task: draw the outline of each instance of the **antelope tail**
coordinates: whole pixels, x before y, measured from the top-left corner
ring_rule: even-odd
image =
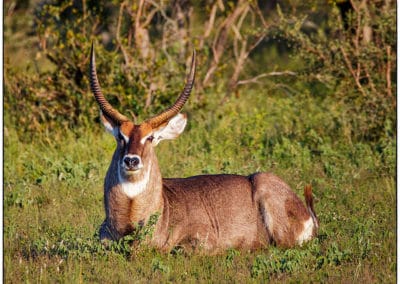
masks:
[[[314,224],[318,229],[319,226],[319,222],[314,209],[313,202],[312,192],[312,188],[310,184],[309,184],[304,187],[304,195],[307,209],[311,216],[313,220]]]

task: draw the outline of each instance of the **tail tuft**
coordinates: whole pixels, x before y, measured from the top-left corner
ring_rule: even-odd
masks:
[[[304,188],[304,195],[307,208],[312,218],[314,223],[317,228],[319,227],[319,223],[318,219],[314,210],[313,204],[312,189],[311,185],[310,184],[306,184]]]

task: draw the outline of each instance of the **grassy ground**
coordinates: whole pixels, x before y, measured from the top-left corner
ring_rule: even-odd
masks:
[[[396,261],[396,195],[394,171],[395,167],[395,141],[388,140],[384,149],[377,149],[371,144],[350,141],[344,127],[333,124],[337,117],[334,105],[327,109],[319,107],[320,100],[306,95],[299,99],[281,96],[268,96],[267,92],[251,91],[217,108],[217,102],[201,110],[185,109],[189,114],[189,124],[184,134],[175,141],[161,143],[157,149],[163,175],[167,177],[186,176],[203,173],[232,173],[249,174],[256,171],[273,171],[287,181],[300,196],[305,183],[312,183],[316,202],[315,206],[321,225],[318,237],[304,246],[286,250],[274,247],[252,252],[231,250],[216,256],[191,255],[178,251],[165,255],[144,246],[133,248],[123,241],[106,250],[100,245],[95,234],[104,217],[102,195],[103,179],[114,148],[113,138],[107,134],[97,130],[102,125],[93,125],[93,129],[64,133],[55,131],[31,140],[21,137],[5,116],[4,145],[4,270],[6,283],[33,282],[223,282],[308,282],[355,283],[366,282],[395,283]]]

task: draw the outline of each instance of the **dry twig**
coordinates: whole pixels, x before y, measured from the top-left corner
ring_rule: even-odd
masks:
[[[252,83],[259,83],[259,79],[267,77],[284,76],[295,76],[298,74],[292,71],[275,71],[273,72],[265,73],[261,74],[249,79],[237,81],[237,85],[242,85]]]
[[[352,66],[351,62],[348,57],[343,47],[341,46],[340,45],[340,49],[344,59],[346,65],[349,71],[352,75],[354,80],[357,87],[364,97],[366,97],[366,93],[359,80],[359,78],[356,73]]]

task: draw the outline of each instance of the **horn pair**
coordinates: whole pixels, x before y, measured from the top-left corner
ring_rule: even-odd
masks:
[[[192,56],[190,71],[187,77],[185,86],[179,97],[173,105],[164,111],[157,115],[145,121],[153,128],[156,128],[169,120],[174,116],[179,113],[188,99],[191,91],[193,87],[195,78],[196,60],[196,55],[194,49]],[[98,81],[95,61],[94,46],[92,42],[90,57],[90,84],[91,90],[102,112],[110,119],[118,125],[120,125],[124,122],[130,121],[127,117],[123,115],[111,106],[111,104],[107,101],[102,92]]]

